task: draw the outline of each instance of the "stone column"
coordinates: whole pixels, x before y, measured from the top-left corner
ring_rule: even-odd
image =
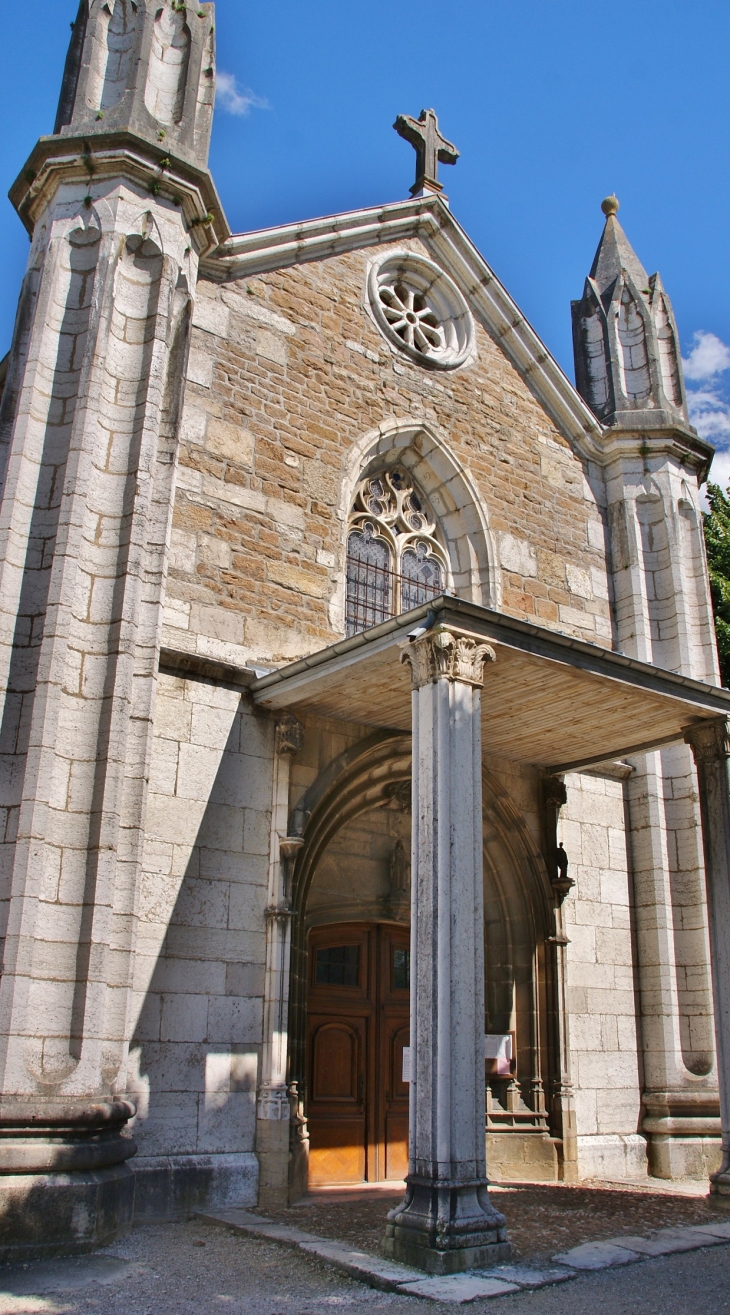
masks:
[[[386,1250],[391,1257],[439,1275],[504,1261],[510,1254],[503,1217],[492,1206],[488,1197],[485,1156],[484,977],[480,693],[485,662],[495,657],[488,645],[468,635],[437,627],[407,647],[401,656],[411,667],[413,686],[413,747],[411,1071],[409,1169],[405,1201],[388,1215]]]
[[[718,719],[688,728],[685,737],[692,749],[697,768],[704,851],[715,1018],[715,1029],[722,1135],[722,1159],[719,1171],[711,1175],[711,1192],[730,1197],[730,745],[727,721]]]
[[[567,802],[567,791],[563,778],[548,776],[543,783],[543,796],[545,812],[545,854],[554,895],[554,933],[547,939],[550,947],[548,978],[550,994],[552,1069],[550,1093],[550,1107],[553,1131],[561,1140],[559,1170],[562,1182],[575,1182],[578,1178],[577,1128],[574,1091],[571,1073],[567,992],[567,947],[570,943],[566,932],[563,902],[575,883],[567,874],[567,864],[559,865],[557,835],[560,810]]]
[[[289,991],[291,940],[291,868],[304,841],[299,837],[288,837],[287,833],[291,758],[302,748],[303,728],[294,716],[287,716],[277,724],[273,787],[267,917],[266,971],[264,995],[264,1029],[261,1074],[257,1108],[257,1151],[259,1162],[259,1207],[276,1208],[288,1204],[290,1117],[290,1098],[287,1084]]]

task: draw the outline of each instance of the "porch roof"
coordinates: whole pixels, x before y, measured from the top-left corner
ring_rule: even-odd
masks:
[[[257,679],[250,688],[256,702],[273,710],[293,710],[385,729],[411,730],[411,685],[409,668],[400,662],[400,648],[409,642],[408,635],[433,613],[435,621],[487,640],[495,648],[496,662],[487,664],[482,699],[483,749],[488,753],[558,772],[627,756],[682,740],[685,727],[705,719],[730,715],[730,691],[648,665],[625,655],[519,620],[452,596],[445,596]]]

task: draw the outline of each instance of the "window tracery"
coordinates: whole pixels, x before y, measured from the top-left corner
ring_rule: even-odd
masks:
[[[362,480],[356,491],[348,524],[346,584],[346,632],[349,637],[441,595],[448,586],[449,575],[446,555],[438,540],[436,520],[423,494],[415,488],[410,476],[402,467],[395,467]]]

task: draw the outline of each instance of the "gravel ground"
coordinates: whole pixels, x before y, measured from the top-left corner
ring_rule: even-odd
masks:
[[[493,1187],[491,1194],[494,1204],[505,1216],[516,1259],[541,1259],[585,1242],[622,1235],[642,1234],[656,1228],[700,1223],[730,1215],[711,1204],[711,1198],[676,1196],[642,1190],[560,1185]],[[359,1199],[319,1196],[283,1211],[265,1213],[267,1218],[294,1225],[321,1236],[348,1242],[374,1254],[381,1252],[387,1212],[403,1198],[401,1192],[364,1196]]]
[[[0,1272],[0,1315],[331,1315],[339,1309],[358,1315],[445,1315],[461,1308],[377,1292],[338,1274],[310,1258],[281,1247],[194,1222],[140,1227],[128,1238],[88,1260],[53,1262]],[[463,1309],[480,1315],[601,1315],[713,1315],[730,1310],[727,1276],[730,1248],[719,1247],[584,1276],[558,1287],[473,1303]],[[79,1288],[94,1270],[105,1281]]]

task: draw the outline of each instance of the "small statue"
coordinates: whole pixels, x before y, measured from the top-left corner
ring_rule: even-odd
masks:
[[[561,840],[558,844],[555,854],[557,872],[552,881],[553,888],[560,895],[561,899],[565,897],[575,884],[574,880],[569,877],[568,872],[569,859]]]

